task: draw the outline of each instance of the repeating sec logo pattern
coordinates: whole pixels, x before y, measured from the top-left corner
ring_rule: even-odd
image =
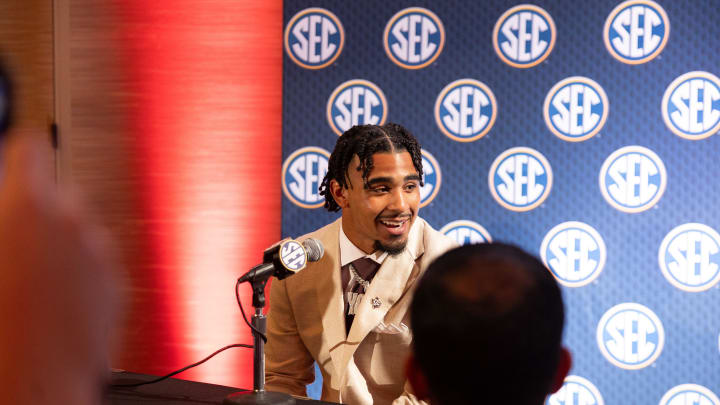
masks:
[[[720,405],[720,399],[711,391],[707,388],[703,386],[695,384],[682,384],[672,388],[664,394],[659,403],[659,405]]]
[[[387,24],[383,36],[383,41],[386,53],[393,63],[407,69],[420,69],[434,62],[441,53],[445,42],[445,31],[441,20],[432,11],[418,7],[413,7],[402,10],[394,15]]]
[[[442,180],[442,176],[440,166],[435,158],[430,153],[425,150],[421,150],[423,174],[423,181],[424,185],[420,188],[421,201],[420,202],[420,208],[424,207],[431,203],[438,194]]]
[[[606,94],[599,84],[588,78],[577,76],[565,79],[556,84],[548,93],[545,100],[543,111],[546,124],[553,134],[566,141],[577,142],[585,140],[594,136],[602,129],[608,116],[609,104]]]
[[[606,159],[601,168],[599,177],[600,189],[603,196],[610,205],[623,212],[634,213],[645,211],[655,205],[662,196],[666,187],[667,179],[666,169],[662,161],[652,150],[639,146],[628,146],[619,149],[614,152]]]
[[[439,94],[436,100],[434,111],[436,122],[439,128],[447,137],[460,142],[469,142],[477,140],[487,134],[493,126],[497,117],[497,105],[495,97],[490,88],[483,83],[473,79],[461,79],[448,84]]]
[[[635,303],[623,303],[613,307],[605,313],[598,324],[596,337],[599,348],[604,357],[611,363],[618,367],[625,369],[641,369],[653,363],[661,353],[664,343],[665,335],[663,326],[656,314],[645,306]]]
[[[548,397],[545,403],[547,405],[604,405],[604,400],[597,388],[589,381],[582,377],[574,375],[568,375],[565,379],[562,387],[555,393]]]
[[[673,81],[666,90],[661,103],[662,115],[666,125],[675,134],[686,139],[697,140],[706,138],[720,131],[720,79],[714,75],[707,72],[696,71],[684,74]]]
[[[440,232],[454,240],[460,245],[480,243],[487,243],[492,242],[491,236],[485,228],[475,222],[467,220],[457,220],[449,223],[441,228]]]
[[[526,147],[516,147],[507,150],[498,156],[491,165],[488,178],[490,190],[493,197],[500,205],[507,209],[520,212],[532,210],[544,202],[551,190],[553,178],[551,166],[545,157],[536,150]]]
[[[706,225],[697,223],[688,223],[679,226],[670,231],[663,240],[659,249],[659,264],[664,277],[674,286],[682,290],[692,292],[704,291],[714,286],[720,278],[720,235],[713,229]]]
[[[290,201],[299,206],[305,208],[318,208],[323,206],[325,201],[324,197],[319,194],[319,187],[328,170],[328,165],[330,153],[321,148],[315,147],[304,147],[292,153],[285,161],[282,168],[282,182],[283,192]]]
[[[668,41],[670,30],[669,19],[663,8],[653,1],[647,0],[629,0],[620,4],[611,12],[606,20],[603,32],[603,36],[607,50],[616,59],[627,64],[640,64],[650,61],[660,54]]]
[[[525,4],[514,7],[506,11],[496,22],[493,32],[493,44],[496,52],[502,61],[515,68],[529,68],[540,63],[548,57],[554,46],[557,33],[553,19],[545,10],[534,5]]]
[[[384,94],[378,86],[371,82],[359,79],[355,79],[343,83],[336,88],[328,99],[327,108],[327,118],[331,128],[338,136],[353,126],[366,124],[383,125],[387,117],[387,102]]]
[[[339,19],[331,12],[322,8],[309,8],[299,12],[288,22],[284,36],[285,49],[291,60],[301,67],[308,69],[321,69],[333,63],[341,53],[344,45],[344,29]]]
[[[580,287],[588,284],[597,278],[602,271],[606,260],[606,246],[600,234],[593,227],[581,222],[570,221],[559,224],[550,230],[542,241],[540,253],[543,262],[560,284],[570,287]]]

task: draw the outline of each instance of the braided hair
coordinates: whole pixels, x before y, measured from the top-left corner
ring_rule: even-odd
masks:
[[[373,154],[392,152],[396,153],[406,151],[410,154],[413,165],[422,179],[423,174],[421,151],[420,145],[412,134],[405,128],[398,124],[388,123],[382,126],[372,125],[355,125],[339,137],[329,160],[328,171],[319,188],[319,193],[325,197],[324,207],[331,212],[336,212],[341,209],[332,196],[330,184],[333,179],[342,187],[347,189],[350,185],[348,179],[348,172],[350,163],[355,155],[359,156],[360,164],[355,170],[362,172],[363,186],[367,188],[368,177],[373,167]],[[424,185],[421,180],[420,185]]]

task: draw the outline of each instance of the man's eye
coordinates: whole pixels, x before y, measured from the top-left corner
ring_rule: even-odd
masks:
[[[389,188],[387,187],[374,187],[376,188],[372,188],[371,191],[377,193],[384,193],[389,191]]]
[[[405,186],[406,190],[411,191],[415,190],[418,186],[418,185],[414,183],[410,183]]]

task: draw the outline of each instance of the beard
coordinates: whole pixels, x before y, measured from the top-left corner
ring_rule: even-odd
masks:
[[[387,253],[392,256],[395,256],[401,253],[405,250],[408,240],[406,237],[405,239],[396,241],[389,244],[385,244],[378,240],[375,240],[374,244],[374,248],[376,251],[379,250]]]

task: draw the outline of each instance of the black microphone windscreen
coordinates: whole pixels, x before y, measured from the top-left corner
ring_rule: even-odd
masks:
[[[313,262],[320,260],[324,254],[324,248],[322,244],[318,239],[313,238],[309,238],[301,242],[306,250],[307,254],[308,261]]]

